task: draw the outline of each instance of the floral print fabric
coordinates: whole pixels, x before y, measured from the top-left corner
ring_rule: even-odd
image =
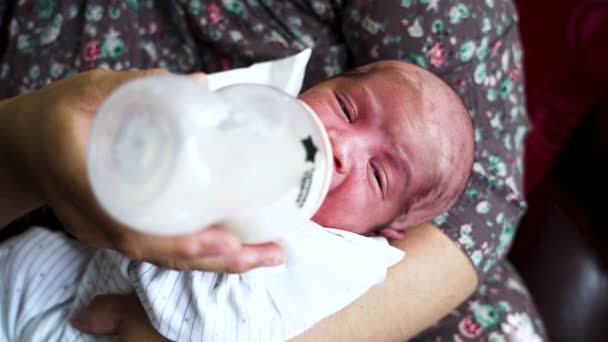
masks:
[[[439,75],[456,90],[469,110],[475,126],[476,157],[473,171],[466,190],[453,208],[433,220],[469,257],[482,280],[478,291],[463,305],[419,338],[437,340],[500,340],[529,328],[531,336],[542,338],[542,325],[527,295],[514,296],[512,292],[525,293],[523,285],[503,260],[525,208],[522,180],[522,149],[528,127],[525,104],[521,49],[517,29],[517,14],[510,0],[190,0],[17,0],[0,4],[0,17],[8,39],[0,58],[0,99],[33,90],[77,72],[98,68],[121,70],[162,67],[180,73],[196,71],[211,72],[249,65],[254,62],[290,55],[306,47],[314,47],[305,82],[306,87],[356,66],[383,59],[399,59],[420,65]]]

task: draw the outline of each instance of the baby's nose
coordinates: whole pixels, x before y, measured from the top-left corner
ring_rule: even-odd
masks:
[[[334,159],[334,165],[335,171],[339,173],[343,173],[347,171],[349,161],[348,159],[349,149],[349,145],[347,140],[342,135],[335,131],[331,130],[328,133],[333,153]]]
[[[334,168],[336,172],[338,172],[343,173],[344,169],[343,168],[343,164],[339,157],[338,158],[335,154],[334,157]]]
[[[343,165],[339,159],[339,158],[334,157],[334,172],[333,170],[329,191],[331,191],[340,186],[348,174],[343,170]]]
[[[352,166],[351,163],[348,142],[340,136],[334,134],[330,134],[330,139],[331,141],[334,159],[334,170],[331,183],[330,190],[337,188],[345,179],[348,175],[350,170],[348,169]]]
[[[330,191],[336,188],[343,182],[346,177],[348,173],[348,147],[345,141],[339,133],[333,130],[328,130],[329,139],[331,144],[331,148],[333,152],[334,158],[334,171],[332,176],[331,181]]]

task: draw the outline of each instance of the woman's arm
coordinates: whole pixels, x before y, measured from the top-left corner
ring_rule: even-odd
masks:
[[[447,314],[474,291],[477,281],[476,273],[467,258],[454,243],[437,228],[429,224],[425,224],[409,229],[404,240],[395,242],[393,246],[407,251],[406,257],[390,269],[384,282],[374,287],[356,301],[337,313],[326,318],[301,335],[291,340],[295,342],[342,341],[406,341]],[[133,295],[118,295],[99,296],[85,309],[81,310],[72,319],[72,323],[77,329],[90,334],[119,336],[126,340],[166,341],[151,325],[137,297]]]
[[[475,290],[477,283],[477,275],[469,260],[453,242],[436,227],[430,224],[424,224],[407,230],[405,240],[394,241],[393,245],[407,252],[406,257],[390,269],[386,279],[350,305],[337,313],[325,319],[303,334],[293,339],[294,342],[307,341],[404,341],[414,336],[437,321],[466,299]]]
[[[27,133],[21,130],[22,125],[17,121],[20,119],[17,114],[19,110],[14,102],[11,99],[0,101],[0,230],[15,219],[42,205],[43,201],[32,189],[31,186],[23,176],[24,172],[19,162],[15,159],[13,142],[17,140],[15,136],[20,135],[25,136]]]

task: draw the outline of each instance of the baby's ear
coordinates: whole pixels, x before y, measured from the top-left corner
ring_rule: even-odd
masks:
[[[379,234],[389,239],[401,240],[405,237],[404,232],[407,225],[407,217],[406,213],[402,213],[396,218],[385,228],[379,230]]]
[[[398,230],[391,228],[385,228],[378,231],[380,235],[392,240],[401,240],[405,238],[405,234],[402,230]]]

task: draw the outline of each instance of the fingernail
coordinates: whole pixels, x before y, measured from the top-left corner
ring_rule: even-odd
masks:
[[[263,257],[262,261],[262,265],[265,266],[274,266],[282,264],[285,262],[285,257],[283,253],[273,253]]]

